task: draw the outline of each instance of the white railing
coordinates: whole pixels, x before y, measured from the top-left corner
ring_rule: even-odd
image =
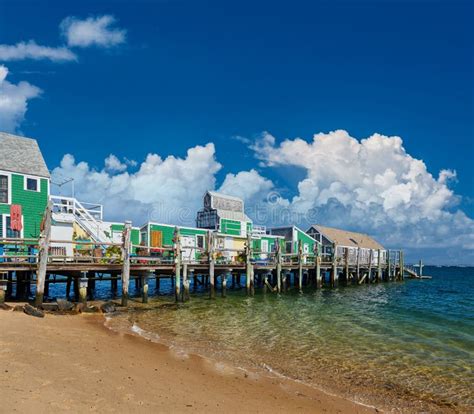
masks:
[[[50,199],[53,205],[53,213],[65,215],[71,215],[78,224],[97,242],[108,242],[112,240],[106,235],[101,226],[103,214],[103,205],[80,202],[77,199],[70,197],[50,195]]]

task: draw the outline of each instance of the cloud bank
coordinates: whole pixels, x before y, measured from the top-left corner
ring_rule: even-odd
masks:
[[[66,154],[59,165],[52,173],[52,182],[59,182],[66,178],[73,178],[77,198],[83,201],[104,203],[107,219],[122,222],[126,219],[132,219],[135,225],[140,225],[148,220],[161,222],[194,225],[196,212],[201,206],[203,196],[206,190],[215,187],[215,175],[222,166],[215,160],[215,146],[211,143],[206,145],[190,148],[184,158],[169,156],[164,159],[159,154],[148,154],[146,158],[139,166],[137,171],[133,173],[124,170],[127,166],[114,155],[110,155],[105,161],[103,169],[94,169],[86,162],[76,162],[72,155]]]
[[[311,143],[299,138],[285,140],[279,145],[271,134],[265,133],[251,145],[257,157],[265,167],[293,166],[305,170],[305,177],[298,183],[295,196],[281,203],[295,215],[303,217],[310,215],[312,221],[332,226],[342,227],[375,235],[390,247],[408,247],[420,249],[437,249],[441,261],[456,253],[456,249],[463,251],[466,262],[474,263],[474,221],[457,208],[460,199],[449,187],[450,181],[456,179],[456,172],[442,169],[436,178],[428,171],[424,162],[409,155],[404,148],[400,137],[375,134],[360,141],[350,136],[346,131],[340,130],[325,134],[315,134]],[[311,224],[307,219],[306,225]]]
[[[0,65],[0,131],[13,132],[18,129],[20,125],[23,121],[28,107],[28,101],[37,97],[42,93],[41,89],[29,83],[24,81],[14,84],[6,80],[8,73],[8,68],[3,65]]]
[[[149,154],[134,173],[129,173],[130,163],[113,155],[106,158],[103,169],[94,169],[85,162],[75,162],[73,155],[65,155],[60,166],[53,171],[53,177],[74,177],[78,198],[87,201],[104,203],[107,219],[122,221],[131,217],[137,225],[147,220],[188,225],[194,225],[196,211],[202,206],[202,196],[206,190],[213,189],[243,198],[246,204],[246,210],[256,224],[276,225],[295,224],[305,228],[311,224],[316,223],[364,232],[376,236],[387,248],[408,248],[408,260],[422,258],[433,263],[474,263],[474,221],[458,209],[459,198],[448,185],[457,178],[455,171],[443,170],[435,177],[428,171],[424,162],[409,155],[404,148],[401,138],[375,134],[359,141],[345,131],[316,134],[311,142],[298,138],[285,140],[279,144],[271,134],[264,133],[250,145],[262,168],[276,170],[281,167],[302,169],[306,174],[293,189],[284,189],[295,194],[289,198],[281,196],[276,185],[255,169],[227,174],[220,186],[216,186],[216,175],[222,166],[217,160],[213,143],[190,148],[184,158],[169,156],[164,159],[156,154]]]

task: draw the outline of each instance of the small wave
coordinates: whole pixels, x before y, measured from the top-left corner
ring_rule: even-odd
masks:
[[[130,330],[140,336],[150,341],[154,342],[158,342],[160,338],[158,334],[156,333],[150,332],[145,330],[140,327],[135,323],[131,326]]]

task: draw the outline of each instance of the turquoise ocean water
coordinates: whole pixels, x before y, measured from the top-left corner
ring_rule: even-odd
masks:
[[[432,276],[433,280],[414,280],[318,290],[308,289],[301,295],[295,291],[279,295],[257,291],[255,297],[246,297],[245,292],[228,290],[226,298],[208,299],[205,293],[196,293],[188,303],[175,307],[155,307],[168,298],[152,299],[149,310],[135,310],[119,315],[118,320],[137,325],[145,331],[157,334],[162,341],[188,351],[226,361],[239,366],[271,371],[369,403],[391,405],[403,401],[422,401],[417,405],[407,405],[407,410],[474,411],[473,374],[474,348],[474,268],[442,267],[426,267],[424,273]]]

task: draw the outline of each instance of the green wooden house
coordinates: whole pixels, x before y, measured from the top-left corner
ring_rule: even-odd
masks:
[[[37,238],[40,234],[40,225],[48,201],[50,189],[50,174],[36,140],[0,132],[0,237],[11,237]],[[12,205],[21,206],[22,218],[22,231],[11,230],[11,219],[10,214]]]
[[[176,227],[180,233],[180,243],[182,254],[183,261],[195,261],[200,259],[204,254],[203,249],[207,249],[207,244],[208,230],[199,228],[172,225],[152,222],[149,222],[140,228],[140,244],[158,252],[163,248],[168,248],[173,246],[173,241]],[[166,256],[167,252],[163,249],[163,255]]]
[[[315,252],[316,247],[318,246],[318,242],[314,238],[310,236],[302,230],[295,226],[289,226],[285,227],[281,227],[271,228],[268,231],[269,234],[277,236],[282,236],[284,239],[284,249],[281,251],[284,253],[291,253],[296,254],[298,253],[299,243],[301,242],[303,253],[311,254]]]

